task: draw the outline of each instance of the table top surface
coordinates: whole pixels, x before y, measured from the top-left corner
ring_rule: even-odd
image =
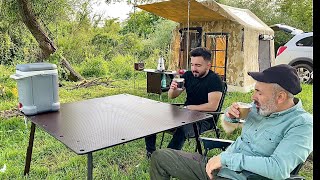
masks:
[[[199,111],[193,111],[177,106],[127,94],[121,94],[110,96],[86,100],[77,102],[61,104],[60,110],[56,112],[45,113],[32,116],[27,116],[31,121],[64,144],[78,154],[85,154],[124,143],[147,136],[152,134],[157,133],[187,124],[210,118],[213,116]]]

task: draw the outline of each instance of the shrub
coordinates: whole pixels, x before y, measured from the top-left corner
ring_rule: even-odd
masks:
[[[108,70],[111,74],[114,79],[128,79],[132,77],[134,72],[133,63],[134,65],[134,57],[131,55],[122,55],[118,54],[110,61],[108,63]]]
[[[95,57],[90,59],[89,58],[85,58],[87,59],[81,64],[80,71],[80,73],[85,77],[98,77],[105,76],[107,71],[107,64],[103,58],[99,57]]]

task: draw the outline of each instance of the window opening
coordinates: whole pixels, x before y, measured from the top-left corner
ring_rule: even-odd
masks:
[[[312,47],[313,45],[313,36],[309,36],[311,37],[307,37],[300,40],[296,43],[296,46],[308,46]]]
[[[229,33],[205,33],[205,47],[209,49],[210,50],[212,54],[211,69],[220,76],[222,80],[226,81],[226,73],[227,59],[228,39]]]

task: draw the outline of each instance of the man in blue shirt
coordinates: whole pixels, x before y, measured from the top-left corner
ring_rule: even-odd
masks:
[[[301,91],[300,82],[296,70],[290,66],[286,65],[279,65],[268,68],[262,72],[249,72],[248,74],[257,81],[254,92],[252,96],[253,101],[251,110],[243,126],[241,135],[223,152],[216,156],[210,158],[208,162],[203,161],[204,158],[198,154],[193,154],[170,149],[162,149],[154,152],[151,161],[151,166],[150,173],[151,179],[168,179],[174,177],[181,179],[245,179],[248,171],[270,179],[286,179],[298,164],[304,162],[312,151],[313,127],[313,121],[312,116],[303,109],[301,100],[293,97]],[[225,110],[225,123],[239,123],[239,107],[237,103],[233,103],[230,107]]]

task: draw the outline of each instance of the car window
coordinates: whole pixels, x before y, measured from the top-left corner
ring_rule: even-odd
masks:
[[[311,37],[307,37],[300,40],[296,42],[296,46],[311,46],[312,48],[313,44],[313,36],[309,36]]]

